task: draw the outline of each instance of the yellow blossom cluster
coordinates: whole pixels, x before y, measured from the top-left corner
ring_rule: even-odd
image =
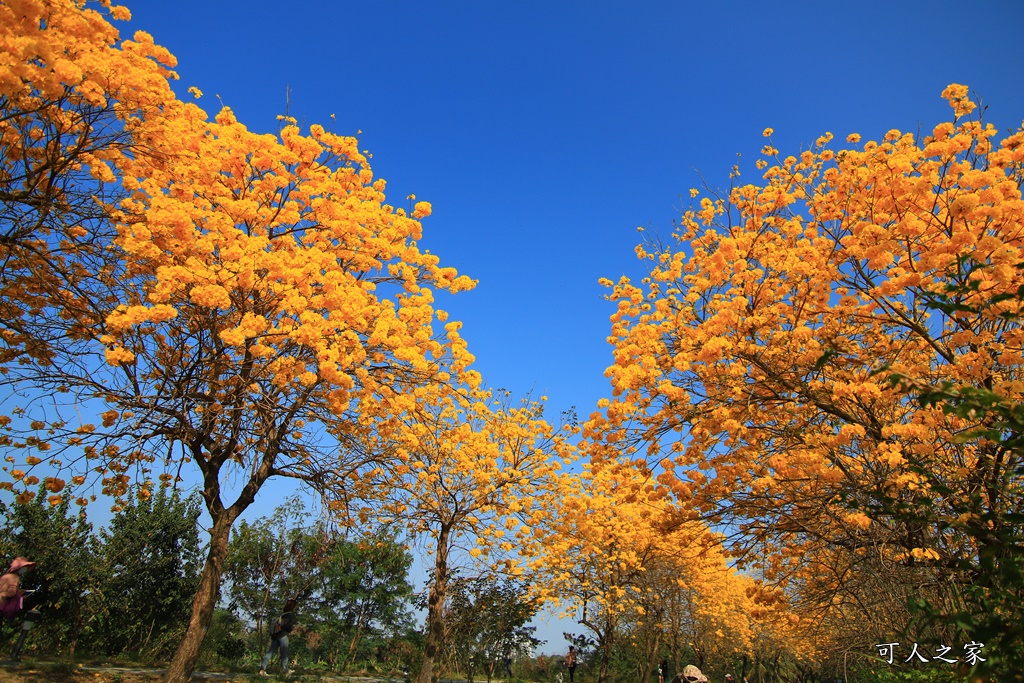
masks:
[[[854,133],[846,141],[857,146],[832,151],[830,133],[798,156],[781,157],[775,148],[765,148],[761,183],[736,185],[724,199],[691,193],[695,206],[684,213],[672,240],[641,245],[637,253],[652,269],[642,283],[604,281],[617,308],[611,319],[615,361],[606,371],[612,391],[584,427],[595,462],[617,461],[625,445],[642,448],[660,483],[670,489],[679,507],[735,526],[740,549],[761,548],[756,564],[769,581],[793,581],[812,553],[836,546],[865,549],[882,542],[904,547],[904,561],[940,563],[972,549],[964,538],[940,530],[982,479],[999,476],[1011,481],[1020,462],[984,438],[970,438],[978,422],[907,400],[906,385],[892,378],[913,378],[917,386],[986,387],[1013,404],[1024,398],[1024,329],[1019,323],[1024,259],[1024,128],[997,141],[995,127],[982,123],[964,85],[952,85],[943,92],[955,116],[922,137],[894,130],[866,143]],[[935,504],[934,526],[910,533],[901,518],[875,525],[879,507],[926,505]],[[1017,484],[1004,488],[987,504],[1015,507]]]

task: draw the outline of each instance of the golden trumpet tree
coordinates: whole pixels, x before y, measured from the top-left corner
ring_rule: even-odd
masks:
[[[18,233],[25,247],[52,260],[65,257],[42,251],[54,243],[64,250],[75,276],[55,300],[25,277],[20,286],[4,281],[4,300],[21,309],[5,321],[24,320],[48,333],[45,353],[31,353],[7,364],[6,382],[21,402],[5,421],[9,480],[1,485],[26,498],[41,475],[55,502],[67,494],[64,470],[78,486],[97,476],[105,493],[121,497],[136,480],[146,496],[157,480],[168,484],[188,465],[199,477],[211,525],[209,546],[187,632],[168,670],[167,681],[187,681],[211,618],[232,526],[270,477],[292,477],[311,485],[333,500],[356,494],[364,461],[387,456],[346,447],[372,433],[396,436],[410,427],[399,418],[419,405],[444,402],[454,375],[472,384],[476,377],[465,369],[472,359],[454,324],[433,307],[433,290],[461,291],[474,284],[416,246],[430,205],[419,201],[409,214],[384,203],[384,181],[375,178],[355,139],[312,126],[306,134],[286,118],[278,135],[254,134],[224,108],[212,122],[198,106],[178,101],[164,91],[158,107],[124,112],[116,100],[109,106],[122,118],[107,129],[119,142],[80,161],[56,197],[80,193],[97,207],[96,226],[71,225],[41,246],[31,230]],[[25,78],[43,79],[74,70],[61,61],[66,25],[91,30],[99,53],[139,53],[105,76],[133,83],[151,78],[174,59],[146,39],[116,44],[116,35],[100,15],[75,3],[15,3],[37,12],[25,22],[4,25],[6,45],[22,45],[18,32],[43,27],[27,41],[38,47],[14,56],[5,89]],[[83,257],[67,242],[77,236],[95,241],[94,259]],[[20,152],[5,136],[4,155]],[[22,339],[6,335],[13,354]],[[48,67],[35,74],[30,68],[41,61]],[[4,168],[21,167],[5,155]],[[54,120],[70,120],[56,110]]]
[[[759,630],[776,624],[768,618],[787,611],[777,595],[765,602],[764,596],[769,594],[752,579],[729,566],[719,543],[706,542],[687,545],[668,544],[663,553],[647,562],[633,584],[636,599],[633,609],[623,614],[620,641],[633,651],[641,683],[649,681],[664,651],[668,652],[677,672],[689,663],[694,663],[705,672],[735,670],[729,665],[751,654],[754,635]]]
[[[808,581],[805,559],[839,549],[865,561],[877,552],[928,579],[936,568],[955,568],[984,552],[1001,553],[1003,513],[1021,508],[1020,453],[970,431],[983,421],[912,402],[888,377],[894,374],[930,385],[981,386],[1012,403],[1021,399],[1022,331],[1019,321],[1024,203],[1021,198],[1024,129],[997,141],[994,127],[981,123],[964,86],[952,85],[943,92],[955,115],[922,138],[892,130],[876,143],[850,134],[847,148],[832,150],[828,134],[799,155],[783,156],[768,143],[764,149],[762,184],[742,184],[735,169],[729,191],[699,198],[668,241],[651,239],[636,251],[653,265],[643,283],[607,282],[618,308],[611,321],[616,363],[607,370],[614,394],[585,426],[598,458],[615,456],[626,445],[642,451],[677,497],[735,532],[736,550],[769,581],[794,585]],[[1014,294],[983,310],[981,304],[1001,294]],[[945,309],[929,304],[949,295]]]
[[[613,644],[632,618],[655,608],[657,590],[648,573],[657,571],[689,548],[718,542],[700,522],[681,522],[664,488],[655,486],[644,465],[635,463],[608,463],[597,465],[587,463],[581,473],[567,473],[560,478],[557,498],[546,502],[552,508],[544,514],[545,522],[537,526],[532,541],[538,546],[537,557],[531,564],[537,597],[560,604],[564,616],[571,615],[594,635],[600,654],[598,681],[606,681]]]
[[[78,288],[113,261],[107,249],[115,233],[107,209],[124,194],[113,181],[114,175],[140,150],[133,146],[133,132],[140,122],[173,98],[168,82],[175,59],[143,32],[136,33],[133,40],[120,40],[118,32],[105,18],[128,19],[128,10],[101,1],[93,10],[71,0],[10,0],[0,4],[0,323],[0,364],[7,368],[23,354],[45,361],[52,345],[87,336],[97,314]],[[60,324],[49,325],[50,319],[41,312],[61,310]]]
[[[418,682],[431,683],[435,662],[443,648],[445,600],[454,563],[469,561],[486,565],[485,571],[521,576],[523,555],[529,551],[533,524],[539,521],[537,499],[549,495],[557,472],[575,458],[573,447],[566,441],[576,433],[572,424],[552,425],[544,417],[544,401],[525,400],[515,405],[507,392],[493,392],[464,387],[450,402],[425,407],[421,412],[409,413],[405,430],[387,448],[393,457],[372,467],[366,478],[383,494],[375,513],[390,523],[404,524],[411,536],[425,541],[432,559],[427,608],[427,633]]]
[[[571,615],[594,635],[600,655],[598,681],[608,680],[613,648],[633,653],[640,681],[647,681],[666,648],[670,652],[677,672],[694,657],[701,668],[724,671],[752,654],[755,658],[769,646],[799,661],[812,657],[820,638],[806,628],[780,591],[765,588],[761,582],[731,567],[720,536],[679,510],[665,489],[654,484],[643,463],[588,464],[581,474],[565,476],[554,509],[535,535],[542,549],[532,565],[537,596],[560,603],[564,615]]]

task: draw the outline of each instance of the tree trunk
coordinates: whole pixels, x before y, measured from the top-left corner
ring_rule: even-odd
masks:
[[[648,647],[646,667],[640,678],[640,683],[650,683],[651,677],[660,666],[660,660],[661,632],[660,628],[656,628],[653,644],[648,641]],[[667,680],[662,683],[670,683]]]
[[[351,667],[354,663],[357,647],[361,638],[361,634],[364,618],[363,620],[362,614],[356,621],[355,633],[350,643],[348,654],[346,662],[346,667]]]
[[[434,664],[443,641],[444,622],[443,617],[444,602],[447,586],[447,563],[449,534],[450,530],[447,525],[442,525],[437,542],[433,583],[430,588],[428,599],[427,632],[423,656],[420,671],[417,678],[417,683],[432,683],[433,673]]]
[[[609,668],[611,651],[614,635],[612,631],[613,627],[606,624],[606,630],[599,639],[599,645],[601,653],[601,659],[597,683],[606,683],[608,679],[608,672]]]
[[[211,621],[223,571],[224,563],[228,553],[228,544],[231,527],[238,514],[225,510],[216,517],[210,533],[210,543],[207,558],[200,575],[198,588],[194,599],[188,628],[170,664],[163,683],[185,683],[189,680],[197,662],[202,644]]]

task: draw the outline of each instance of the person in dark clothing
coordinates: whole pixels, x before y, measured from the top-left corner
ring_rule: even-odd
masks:
[[[577,659],[574,646],[570,645],[568,652],[563,661],[564,666],[568,668],[570,680],[570,683],[574,683],[574,674],[577,664]]]
[[[659,679],[659,683],[667,683],[667,679],[668,665],[667,660],[663,659],[660,663],[658,667]]]
[[[282,615],[276,620],[271,628],[271,641],[270,646],[260,665],[259,675],[264,676],[268,675],[266,671],[275,651],[279,651],[282,671],[286,676],[293,671],[289,669],[288,648],[288,635],[295,626],[295,618],[294,611],[298,602],[293,598],[287,601]]]
[[[506,643],[503,649],[502,660],[503,658],[504,671],[506,678],[511,679],[512,677],[512,664],[513,660],[512,653],[512,649],[510,644]]]

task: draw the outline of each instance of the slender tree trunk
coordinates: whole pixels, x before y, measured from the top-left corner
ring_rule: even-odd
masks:
[[[599,640],[599,644],[601,652],[601,659],[598,679],[598,683],[606,683],[608,679],[608,672],[610,661],[611,649],[614,635],[612,631],[613,627],[606,625],[606,629],[603,635]]]
[[[237,514],[223,509],[215,520],[210,533],[210,543],[207,558],[200,575],[198,588],[194,599],[188,628],[170,664],[163,683],[185,683],[189,680],[197,662],[202,644],[211,621],[223,571],[224,563],[227,556],[230,531]]]
[[[357,619],[355,631],[354,635],[350,643],[348,654],[346,662],[346,667],[350,667],[353,665],[358,644],[361,638],[361,634],[363,626],[363,618],[361,617]]]
[[[660,627],[652,627],[656,629],[653,644],[648,642],[647,662],[646,667],[640,678],[641,683],[650,683],[651,677],[656,669],[660,666],[660,653],[661,637],[662,633]],[[670,683],[667,680],[663,683]]]
[[[423,657],[417,683],[431,683],[433,676],[434,663],[439,654],[439,650],[443,643],[444,621],[443,616],[444,602],[447,586],[447,572],[448,543],[450,530],[449,525],[442,525],[437,541],[433,584],[431,585],[428,598],[427,631]]]

